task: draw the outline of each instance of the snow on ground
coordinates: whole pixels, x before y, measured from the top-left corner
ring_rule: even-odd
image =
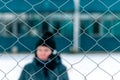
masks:
[[[68,74],[69,76],[69,80],[120,80],[120,54],[118,53],[107,54],[105,53],[95,53],[93,54],[62,54],[61,56],[63,64],[67,67]],[[27,63],[31,62],[34,56],[33,54],[4,54],[0,54],[0,80],[18,80],[18,79],[23,68]]]

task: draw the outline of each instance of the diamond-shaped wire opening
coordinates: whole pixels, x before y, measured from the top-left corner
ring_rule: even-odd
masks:
[[[88,75],[86,77],[87,80],[97,80],[95,79],[100,80],[105,80],[103,79],[107,80],[110,80],[111,78],[111,76],[102,70],[98,68],[95,69],[95,70]],[[104,76],[103,77],[103,75],[104,75]],[[97,77],[94,77],[95,76]]]
[[[30,9],[31,7],[27,2],[26,4],[24,0],[22,2],[21,0],[19,4],[17,1],[18,0],[13,0],[15,1],[10,1],[7,5],[6,3],[6,7],[14,13],[21,11],[21,12],[24,11],[24,12]],[[17,8],[14,8],[14,5],[17,5]],[[24,7],[22,6],[20,5],[24,5]],[[17,10],[19,7],[19,11]]]
[[[97,64],[96,64],[92,61],[85,57],[81,62],[73,65],[73,68],[77,70],[81,73],[85,75],[89,74],[90,72],[94,70],[97,66]]]
[[[80,43],[79,47],[81,48],[85,51],[91,49],[93,46],[94,48],[95,43],[96,45],[96,40],[90,36],[86,34],[85,35],[81,35],[80,38],[80,40],[79,45]],[[89,41],[89,42],[88,43],[88,41]]]
[[[69,65],[73,65],[81,62],[85,57],[85,55],[81,55],[79,56],[81,57],[76,57],[80,55],[79,54],[74,54],[74,56],[72,56],[73,54],[68,55],[67,53],[66,55],[62,56],[64,55],[61,55],[62,60],[64,63],[65,64],[69,66]],[[69,57],[68,58],[68,56],[69,56]],[[71,60],[71,58],[72,58],[72,59]]]
[[[79,53],[86,53],[88,52],[84,50],[81,46],[80,44],[78,48],[79,49]]]
[[[18,63],[18,65],[22,70],[26,64],[31,62],[34,56],[33,57],[34,53],[32,56],[29,52],[29,54],[26,54],[22,55],[24,54],[19,54],[19,61],[17,57],[15,58],[17,58],[16,60]]]
[[[72,22],[73,18],[73,14],[67,13],[65,13],[61,11],[57,11],[51,15],[50,15],[44,19],[46,19],[47,22],[47,20],[51,22],[57,21],[60,21],[60,23],[65,21],[67,23],[61,24],[63,26],[70,22]],[[52,21],[51,20],[52,18]],[[61,26],[61,28],[62,28],[62,27]]]
[[[66,0],[66,2],[59,7],[61,9],[59,10],[65,13],[67,12],[70,13],[75,11],[74,5],[74,1],[70,0]]]
[[[109,38],[104,38],[98,42],[99,44],[100,45],[105,47],[102,47],[108,51],[110,50],[111,51],[115,49],[120,45],[118,41],[114,38],[111,38],[107,37]],[[109,41],[113,43],[115,44],[110,44],[109,45]],[[110,47],[108,49],[108,46],[112,46]],[[108,41],[108,42],[104,42],[107,41]]]
[[[80,25],[79,29],[80,31],[79,36],[80,36],[86,33],[89,34],[90,30],[88,29],[92,27],[91,26],[93,23],[93,21],[88,19],[87,20],[81,19],[80,21]]]
[[[69,69],[71,70],[67,70],[69,79],[73,80],[76,79],[77,80],[77,79],[81,80],[85,80],[85,76],[79,72],[81,70],[76,70],[73,68]]]
[[[109,7],[109,11],[112,13],[120,11],[119,10],[119,9],[115,7],[119,7],[120,0],[119,2],[119,0],[114,3]]]
[[[102,11],[104,13],[105,12],[109,9],[102,3],[99,0],[95,0],[87,5],[87,6],[84,7],[84,9],[85,11],[90,12],[90,10],[92,11]],[[99,7],[97,7],[98,5]],[[96,5],[96,4],[98,4]],[[89,9],[91,9],[89,10]]]
[[[50,22],[50,21],[45,20],[47,21],[42,21],[38,24],[40,25],[37,25],[31,28],[31,31],[28,33],[32,33],[30,34],[33,35],[35,37],[39,37],[41,40],[41,37],[44,33],[50,31],[55,33],[53,34],[57,33],[54,31],[58,31],[57,30]]]
[[[1,44],[0,44],[5,51],[7,51],[8,50],[9,52],[9,48],[10,48],[15,44],[17,43],[17,39],[14,37],[9,37],[7,38],[1,38],[0,40]]]
[[[58,49],[57,50],[58,50],[58,53],[61,53],[61,52],[66,51],[66,53],[69,48],[72,45],[72,42],[65,37],[63,36],[61,36],[61,38],[59,37],[55,39],[59,39],[59,41],[58,40],[56,40],[56,43],[64,44],[60,46],[59,44],[56,44],[56,46],[58,46]],[[58,46],[59,45],[59,46]]]
[[[22,69],[20,67],[16,66],[12,71],[11,69],[11,73],[10,71],[6,76],[9,80],[18,80],[18,79],[20,75],[19,73],[21,73]]]
[[[112,75],[116,73],[118,70],[119,72],[120,63],[118,62],[114,59],[110,57],[108,58],[98,66],[103,69],[107,72]],[[112,66],[113,69],[111,69]],[[110,65],[107,65],[108,64]],[[104,66],[103,67],[103,65],[104,65]]]
[[[102,53],[95,54],[95,52],[93,52],[89,54],[86,54],[86,57],[98,65],[108,58],[109,56],[109,54],[100,54]],[[89,52],[88,51],[88,53],[89,53]],[[97,56],[99,57],[96,57]]]
[[[97,42],[95,45],[90,48],[87,52],[94,51],[95,52],[96,51],[97,52],[102,51],[108,53],[107,49],[99,44]]]
[[[99,37],[93,36],[93,35],[89,35],[89,33],[88,32],[86,34],[85,29],[83,33],[82,32],[80,36],[82,35],[83,36],[85,34],[92,38],[92,39],[95,40],[99,47],[101,46],[97,43],[108,36],[110,36],[108,34],[109,33],[109,29],[108,28],[106,28],[106,25],[100,23],[100,22],[97,22],[95,21],[93,24],[94,26],[91,25],[91,26],[89,26],[86,29],[87,32],[89,29],[92,30],[92,28],[94,28],[94,26],[98,27],[99,26],[102,27],[102,30],[104,30],[104,32],[102,32],[102,35],[101,32],[99,32],[100,30],[98,29],[99,31],[98,31],[100,35]],[[95,26],[94,24],[96,24]],[[83,39],[80,37],[81,39]],[[92,33],[92,31],[91,32]],[[101,28],[100,29],[101,29]],[[94,29],[93,29],[94,30]],[[95,33],[94,33],[95,34]],[[103,34],[104,33],[104,34]],[[94,49],[93,50],[94,50]]]
[[[34,6],[34,10],[39,13],[40,12],[46,12],[44,13],[49,12],[47,14],[49,15],[44,15],[43,13],[43,15],[45,18],[50,15],[51,15],[58,10],[58,7],[57,7],[52,3],[46,0],[42,1],[44,2],[38,4]],[[51,7],[53,9],[48,9]],[[40,11],[38,10],[41,9]],[[51,14],[51,12],[52,12],[52,13]]]
[[[34,51],[35,48],[39,39],[39,37],[23,37],[19,39],[19,43],[23,46],[20,47],[24,46],[22,47],[26,47],[26,50],[29,51]],[[31,44],[32,41],[32,45],[28,45]],[[21,49],[22,49],[23,48],[21,48]]]
[[[45,19],[45,18],[41,13],[37,13],[34,9],[30,10],[29,11],[18,14],[16,15],[18,15],[18,19],[19,19],[23,22],[30,26],[30,27],[34,27],[40,24],[41,24],[41,21],[42,23]]]
[[[4,55],[0,57],[1,61],[0,62],[1,66],[0,64],[0,68],[2,68],[2,71],[6,73],[6,74],[10,74],[8,73],[10,72],[14,69],[17,64],[17,63],[13,58],[8,55]],[[7,63],[6,65],[6,60],[8,62],[9,61],[8,65]],[[8,59],[5,58],[6,56],[7,58]],[[4,64],[4,68],[3,66]]]
[[[107,11],[101,14],[102,13],[93,13],[95,12],[91,13],[86,11],[84,12],[80,12],[84,15],[87,16],[88,19],[92,21],[98,22],[96,21],[99,20],[103,20],[101,19],[105,17],[102,17],[107,14]],[[84,19],[87,17],[84,18],[82,19]]]
[[[62,35],[66,38],[70,40],[72,39],[73,31],[73,25],[71,21],[67,20],[66,22],[66,20],[62,22],[61,27],[59,30],[61,35]],[[69,32],[69,33],[68,34],[68,32]]]
[[[103,26],[102,31],[103,29],[102,34],[103,35],[107,34],[108,38],[110,33],[111,33],[110,28],[110,27],[114,25],[115,24],[111,22],[113,21],[109,20],[108,21],[109,17],[106,21],[105,18],[103,24],[100,24]],[[107,17],[105,16],[104,16],[102,17]]]
[[[88,21],[83,21],[85,22],[81,21],[81,24],[79,28],[80,31],[79,34],[80,41],[82,38],[80,37],[87,35],[90,37],[93,37],[89,35],[92,35],[92,31],[91,31],[93,26],[91,25],[95,24],[90,22],[92,21],[86,20]],[[93,40],[94,40],[94,39],[93,38]]]
[[[23,21],[19,20],[15,20],[14,22],[10,23],[7,24],[6,28],[9,33],[10,34],[15,35],[17,38],[17,36],[21,36],[26,35],[30,30],[32,28]],[[17,27],[16,28],[16,26],[17,26]]]
[[[101,36],[103,34],[99,31],[101,31],[101,27],[105,29],[106,30],[106,28],[104,28],[104,27],[100,22],[99,20],[93,20],[93,21],[89,26],[85,26],[87,27],[83,30],[85,30],[85,34],[90,35],[92,37],[93,36],[94,38],[97,34],[97,36]]]
[[[116,39],[119,34],[120,34],[119,29],[120,22],[118,21],[116,21],[116,25],[115,23],[112,27],[111,25],[110,31],[112,35],[116,36]]]

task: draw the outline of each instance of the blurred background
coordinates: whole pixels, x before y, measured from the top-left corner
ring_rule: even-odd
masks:
[[[54,35],[56,42],[57,46],[57,50],[61,52],[75,52],[94,51],[99,51],[103,52],[115,50],[113,51],[120,51],[119,45],[120,45],[119,41],[120,37],[120,30],[119,32],[120,27],[119,20],[120,16],[119,12],[120,12],[119,6],[120,8],[119,1],[117,0],[112,0],[108,2],[107,0],[85,0],[87,1],[81,0],[64,0],[60,1],[56,0],[18,0],[1,0],[0,3],[0,52],[4,52],[5,51],[9,52],[16,51],[20,53],[21,52],[30,52],[34,50],[34,47],[36,42],[45,32],[50,31],[54,33]]]

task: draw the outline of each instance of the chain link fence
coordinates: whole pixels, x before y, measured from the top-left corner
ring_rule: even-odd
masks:
[[[85,0],[80,1],[80,5],[78,6],[80,10],[79,15],[79,36],[78,34],[79,40],[79,47],[80,53],[78,52],[80,54],[71,54],[69,53],[74,52],[74,48],[72,47],[74,43],[73,38],[73,34],[75,34],[74,30],[76,26],[73,26],[74,22],[74,15],[75,11],[74,4],[75,6],[74,1],[70,0],[64,0],[60,1],[56,0],[34,0],[36,1],[28,0],[21,0],[20,2],[16,0],[1,0],[0,3],[0,38],[1,36],[0,45],[0,80],[17,80],[23,68],[27,63],[31,62],[34,56],[34,55],[30,53],[34,53],[34,46],[37,40],[40,39],[44,32],[50,31],[53,32],[56,39],[58,49],[58,53],[67,53],[65,54],[61,54],[62,61],[65,66],[67,67],[68,77],[69,75],[69,80],[118,80],[120,79],[119,74],[120,76],[120,59],[119,61],[120,56],[119,54],[120,48],[119,43],[120,45],[120,35],[119,37],[120,32],[119,31],[120,27],[119,26],[120,24],[119,19],[120,21],[119,7],[120,1],[118,0],[114,0],[109,2],[105,0],[91,0],[83,1]],[[32,41],[32,46],[30,45],[31,43]],[[22,54],[19,53],[20,50]]]

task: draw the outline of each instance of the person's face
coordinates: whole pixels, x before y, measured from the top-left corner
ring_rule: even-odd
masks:
[[[39,46],[37,49],[36,53],[38,58],[42,60],[48,60],[48,57],[52,54],[52,50],[48,47],[44,46]]]

